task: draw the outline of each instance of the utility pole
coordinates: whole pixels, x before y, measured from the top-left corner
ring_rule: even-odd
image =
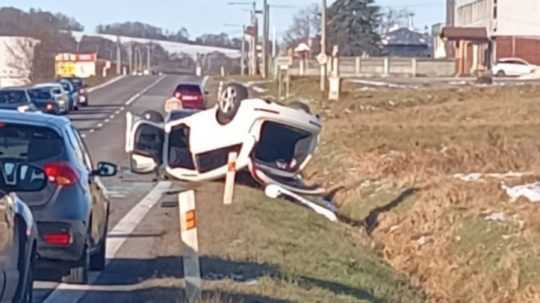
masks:
[[[256,76],[258,72],[258,54],[257,50],[258,42],[258,21],[257,14],[256,3],[257,2],[253,1],[252,18],[252,25],[254,29],[253,38],[252,36],[251,57],[251,70],[250,75],[252,76]]]
[[[139,48],[141,47],[137,48],[138,57],[139,59],[138,64],[139,62],[138,71],[141,72],[143,71],[143,58],[141,48]]]
[[[241,76],[244,76],[245,74],[245,65],[246,45],[245,40],[246,28],[244,24],[242,27],[242,35],[241,54]]]
[[[247,31],[251,37],[249,40],[249,62],[248,66],[249,70],[249,75],[253,76],[257,75],[259,70],[258,61],[258,52],[257,48],[258,44],[258,33],[259,35],[258,26],[258,19],[257,14],[263,13],[264,7],[262,12],[257,10],[257,2],[254,0],[251,2],[243,2],[245,1],[237,2],[229,2],[228,5],[248,5],[252,6],[250,13],[250,25]],[[265,4],[267,0],[264,0]]]
[[[128,57],[129,75],[133,73],[133,64],[134,58],[133,45],[134,44],[130,43],[128,49],[127,47]]]
[[[326,92],[327,72],[327,62],[328,58],[326,49],[327,49],[327,0],[322,0],[321,7],[321,52],[319,56],[319,63],[321,68],[320,82],[320,86],[321,92]]]
[[[116,71],[117,75],[120,75],[122,72],[121,68],[122,66],[121,44],[119,36],[117,36],[116,55]]]
[[[151,68],[151,43],[150,43],[148,44],[147,45],[147,69],[150,74]]]
[[[270,16],[269,12],[270,8],[268,4],[267,0],[263,0],[263,27],[262,60],[262,66],[263,68],[262,75],[265,80],[268,76],[268,70],[269,66],[268,61],[268,51],[269,29],[269,24],[270,24],[269,20]]]
[[[272,58],[276,58],[277,54],[277,30],[275,26],[273,27],[272,36]]]

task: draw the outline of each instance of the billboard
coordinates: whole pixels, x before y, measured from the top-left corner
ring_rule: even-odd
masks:
[[[67,77],[74,76],[78,77],[85,78],[96,76],[96,68],[97,54],[93,53],[87,54],[77,54],[64,53],[56,55],[55,60],[55,73],[57,77]]]

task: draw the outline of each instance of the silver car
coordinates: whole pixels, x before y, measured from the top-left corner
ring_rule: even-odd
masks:
[[[8,164],[16,167],[21,163],[30,163],[44,170],[48,178],[49,183],[41,192],[29,194],[21,193],[20,196],[31,209],[37,224],[39,235],[37,249],[38,267],[62,274],[66,283],[83,284],[87,282],[89,270],[104,270],[105,262],[107,227],[109,215],[109,203],[99,178],[116,175],[116,166],[102,161],[95,168],[84,142],[78,132],[67,118],[37,113],[22,113],[0,110],[0,163]]]
[[[34,104],[42,111],[46,113],[57,114],[57,115],[69,113],[70,108],[69,95],[64,89],[62,85],[58,83],[47,83],[36,85],[30,88],[28,92]]]

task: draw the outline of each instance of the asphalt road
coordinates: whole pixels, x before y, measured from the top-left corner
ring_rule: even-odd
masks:
[[[202,80],[187,76],[142,76],[140,77],[127,77],[91,93],[89,106],[69,115],[74,124],[81,132],[90,150],[95,163],[101,160],[116,163],[121,168],[118,177],[102,180],[106,187],[112,202],[112,209],[109,227],[110,231],[107,252],[109,262],[106,270],[102,273],[92,273],[90,286],[73,286],[61,284],[48,277],[47,273],[40,273],[40,281],[35,282],[34,302],[46,303],[105,302],[151,302],[146,299],[138,298],[128,295],[134,291],[168,276],[177,277],[181,274],[179,259],[156,260],[156,242],[163,230],[162,215],[159,203],[163,200],[164,193],[169,186],[167,182],[154,182],[151,176],[135,176],[128,171],[128,160],[124,151],[125,133],[125,117],[126,111],[141,113],[146,109],[161,110],[165,99],[169,96],[176,84],[184,80]],[[175,225],[166,228],[177,228]]]

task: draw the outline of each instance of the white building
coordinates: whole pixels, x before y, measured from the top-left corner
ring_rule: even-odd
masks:
[[[536,64],[540,64],[540,0],[448,0],[449,3],[454,2],[454,7],[453,18],[454,24],[447,25],[459,28],[478,27],[485,28],[487,32],[488,37],[492,42],[492,59],[504,57],[519,57]],[[449,10],[453,6],[450,3]]]
[[[540,36],[540,1],[536,0],[455,0],[455,27],[485,27],[490,36]]]
[[[34,55],[34,50],[39,41],[28,37],[20,37],[0,36],[0,87],[26,85],[30,83],[32,71]]]

